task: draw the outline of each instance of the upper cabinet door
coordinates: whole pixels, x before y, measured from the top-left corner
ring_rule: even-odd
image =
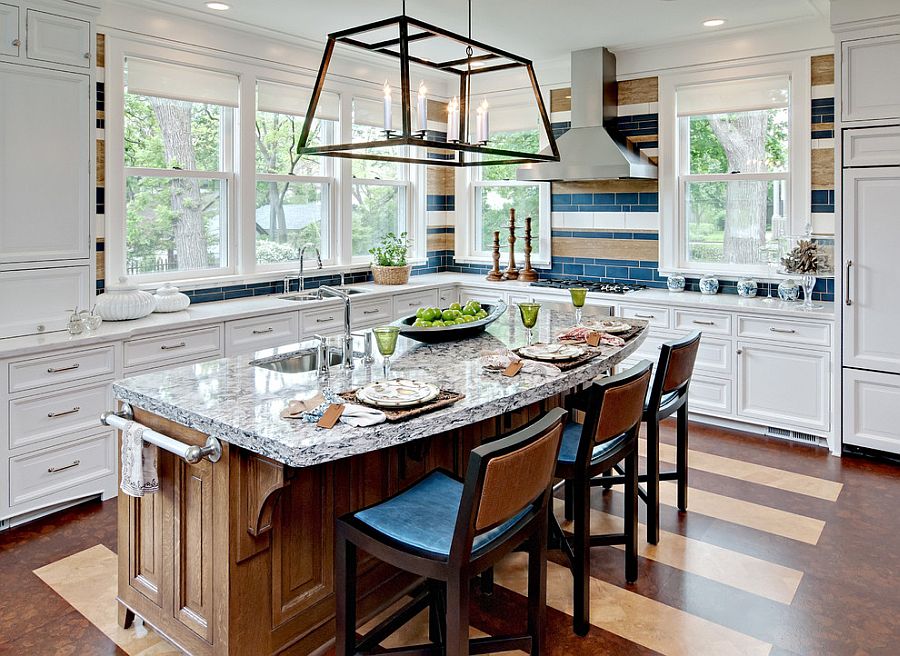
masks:
[[[0,2],[0,55],[17,57],[19,55],[20,49],[19,22],[19,11],[17,7]]]
[[[897,276],[897,245],[900,241],[900,167],[887,168],[849,169],[844,171],[843,206],[844,296],[841,300],[844,316],[843,366],[900,374],[900,341],[897,337],[897,328],[900,323],[900,287]]]
[[[90,22],[29,9],[27,13],[27,55],[29,59],[87,68],[91,66],[91,35]]]
[[[89,143],[91,114],[90,113],[89,76],[10,64],[0,64],[0,206],[0,263],[87,259],[90,255],[90,227],[91,205],[90,172],[91,152]]]
[[[900,118],[900,85],[889,82],[897,80],[897,73],[900,68],[900,35],[884,36],[842,42],[842,109],[841,118],[843,122]]]

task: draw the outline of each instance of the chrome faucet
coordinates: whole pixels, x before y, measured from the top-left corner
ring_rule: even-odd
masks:
[[[313,248],[315,252],[317,264],[317,269],[321,270],[323,267],[322,261],[319,249],[313,244],[308,242],[299,249],[299,272],[298,276],[299,282],[299,292],[304,292],[304,261],[305,253],[308,248]]]
[[[344,333],[342,343],[342,366],[346,369],[353,369],[353,336],[351,330],[351,299],[350,294],[343,290],[326,285],[321,285],[318,289],[321,297],[332,296],[343,299],[344,303]]]

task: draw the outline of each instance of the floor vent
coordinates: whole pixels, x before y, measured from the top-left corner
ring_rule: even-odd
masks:
[[[801,432],[772,427],[767,427],[767,436],[805,444],[818,445],[823,441],[817,436]]]
[[[0,520],[0,531],[3,531],[9,528],[9,521],[7,520]]]

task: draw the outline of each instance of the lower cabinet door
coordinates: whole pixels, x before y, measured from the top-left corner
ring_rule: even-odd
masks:
[[[731,416],[733,411],[733,381],[729,379],[717,378],[695,373],[692,377],[689,395],[689,411],[720,416]]]
[[[830,429],[831,382],[830,375],[830,352],[806,350],[791,347],[743,342],[738,342],[737,415],[742,418],[766,425],[802,428],[826,431]]]
[[[895,453],[900,453],[900,375],[844,368],[843,375],[843,443]]]

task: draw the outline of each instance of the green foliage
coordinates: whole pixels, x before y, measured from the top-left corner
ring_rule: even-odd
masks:
[[[394,266],[406,266],[407,253],[411,243],[407,237],[407,233],[403,232],[398,236],[390,232],[382,238],[378,245],[370,249],[369,252],[373,257],[374,264],[387,267]]]
[[[265,264],[291,261],[297,259],[297,250],[292,246],[285,244],[262,240],[264,241],[257,240],[256,249],[257,263]]]

